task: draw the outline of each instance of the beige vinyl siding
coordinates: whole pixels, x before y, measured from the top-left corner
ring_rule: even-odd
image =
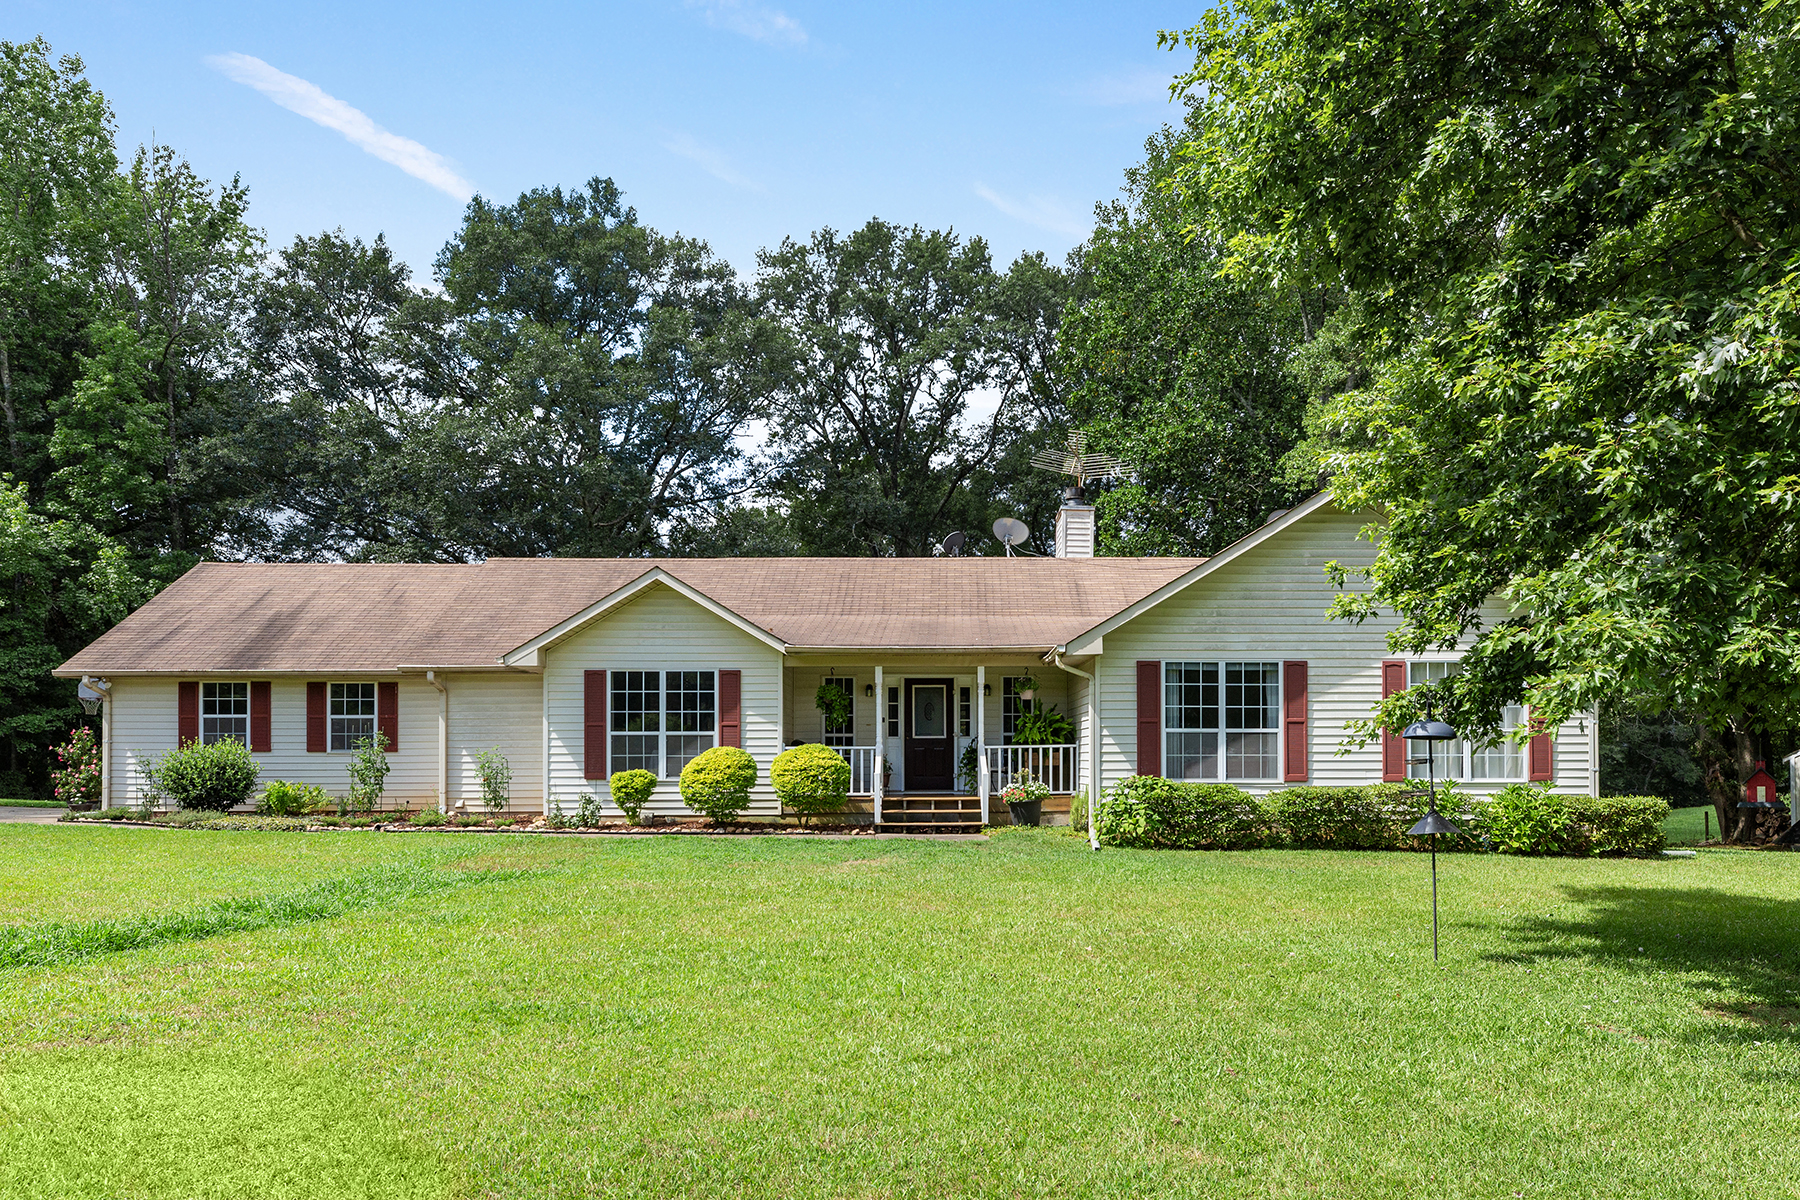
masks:
[[[483,673],[446,676],[443,681],[449,694],[447,787],[451,809],[474,815],[486,812],[477,771],[477,757],[482,751],[498,748],[507,759],[512,775],[508,812],[541,812],[543,799],[542,778],[542,677],[534,673]],[[433,703],[431,714],[433,793],[436,779],[436,693],[426,686]]]
[[[119,678],[112,682],[111,714],[114,763],[112,804],[129,806],[140,802],[144,791],[143,766],[151,759],[176,747],[179,682],[184,679],[207,681],[255,681],[255,675],[210,675],[159,678]],[[438,695],[423,679],[398,679],[399,750],[388,755],[389,769],[382,804],[387,809],[430,807],[437,803]],[[349,752],[309,753],[306,749],[306,679],[271,679],[271,751],[253,755],[260,765],[259,785],[276,779],[319,785],[335,798],[347,795]],[[321,682],[395,682],[393,676],[320,675]]]
[[[1327,505],[1106,635],[1096,669],[1101,689],[1104,787],[1136,772],[1136,661],[1141,660],[1305,660],[1308,664],[1308,710],[1309,784],[1360,785],[1381,780],[1380,745],[1374,742],[1341,754],[1348,722],[1367,716],[1381,698],[1381,661],[1390,656],[1384,639],[1395,623],[1385,616],[1360,625],[1325,618],[1335,592],[1323,571],[1331,559],[1353,566],[1371,561],[1375,546],[1356,537],[1367,521]],[[1593,788],[1587,721],[1572,721],[1557,731],[1555,789],[1586,794]],[[1232,781],[1257,793],[1290,785],[1280,781]],[[1464,791],[1491,791],[1504,784],[1466,784]],[[1504,615],[1496,604],[1489,616]]]
[[[738,670],[742,672],[742,745],[758,762],[758,781],[747,816],[774,817],[779,808],[768,782],[769,767],[780,748],[782,655],[767,644],[669,588],[657,585],[546,650],[543,676],[550,730],[551,796],[570,811],[585,790],[604,800],[608,797],[604,780],[584,780],[584,672],[588,670]],[[658,785],[646,811],[660,815],[690,816],[673,779]]]

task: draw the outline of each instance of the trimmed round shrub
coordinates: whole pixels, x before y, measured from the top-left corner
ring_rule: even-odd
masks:
[[[757,783],[758,772],[754,758],[744,750],[733,747],[715,747],[702,753],[690,761],[681,773],[679,787],[682,800],[689,808],[719,824],[727,823],[748,807],[750,789]]]
[[[620,771],[612,775],[608,782],[609,793],[614,804],[618,806],[633,826],[638,824],[642,808],[651,796],[657,783],[657,778],[651,771],[640,769]],[[684,769],[683,778],[683,795],[686,799],[686,773]]]
[[[784,808],[805,816],[840,810],[847,802],[851,780],[851,768],[844,756],[831,748],[815,742],[788,748],[776,757],[771,766],[770,781]]]
[[[228,738],[209,745],[191,742],[162,756],[147,772],[153,791],[172,800],[182,809],[225,811],[249,800],[261,768],[242,742]]]

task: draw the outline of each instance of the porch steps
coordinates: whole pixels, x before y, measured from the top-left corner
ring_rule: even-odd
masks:
[[[901,795],[884,797],[880,829],[891,832],[977,832],[982,826],[979,796]]]

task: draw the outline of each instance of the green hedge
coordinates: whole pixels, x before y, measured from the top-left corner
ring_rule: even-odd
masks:
[[[1204,849],[1304,848],[1379,850],[1424,850],[1429,839],[1410,837],[1406,832],[1426,810],[1426,798],[1404,783],[1358,787],[1293,787],[1257,797],[1233,785],[1188,783],[1143,776],[1126,779],[1109,790],[1100,811],[1100,839],[1107,844],[1143,848]],[[1440,808],[1465,831],[1459,836],[1439,839],[1439,849],[1582,855],[1653,852],[1661,848],[1668,803],[1655,797],[1590,797],[1552,793],[1547,787],[1518,784],[1487,798],[1440,788]]]

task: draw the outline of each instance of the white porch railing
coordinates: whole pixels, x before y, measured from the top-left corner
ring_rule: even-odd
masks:
[[[1053,794],[1070,794],[1079,789],[1078,748],[1075,744],[1055,745],[1018,745],[990,746],[986,748],[988,764],[990,793],[996,795],[1019,775],[1028,773],[1047,785]]]
[[[846,759],[851,768],[850,794],[854,796],[873,795],[876,747],[839,746],[834,748]]]

